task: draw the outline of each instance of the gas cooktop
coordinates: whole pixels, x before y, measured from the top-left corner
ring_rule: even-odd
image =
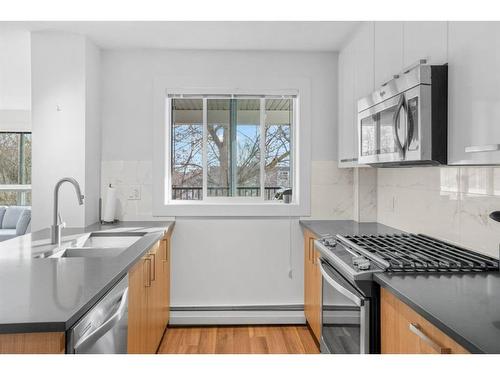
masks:
[[[325,236],[316,241],[316,246],[321,253],[343,271],[355,279],[367,279],[371,273],[377,272],[410,273],[435,272],[472,272],[499,271],[499,260],[422,234],[378,234],[376,235],[347,235]]]

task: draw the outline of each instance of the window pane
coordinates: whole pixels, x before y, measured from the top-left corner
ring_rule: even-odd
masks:
[[[207,195],[211,197],[216,196],[231,196],[230,183],[230,135],[229,137],[231,112],[230,111],[231,99],[207,99],[207,128],[208,132],[207,141]]]
[[[8,206],[12,205],[25,206],[31,206],[31,191],[0,191],[0,206]]]
[[[208,99],[207,104],[207,123],[208,133],[207,156],[207,192],[208,196],[241,196],[256,197],[260,196],[260,99]]]
[[[265,182],[265,199],[269,200],[273,199],[277,191],[284,188],[292,188],[291,151],[291,129],[293,122],[293,99],[266,99],[266,118],[265,122],[266,130],[266,139]]]
[[[203,172],[202,162],[203,138],[203,101],[200,99],[172,99],[172,199],[193,200],[202,200]]]
[[[20,172],[19,164],[21,133],[0,133],[0,184],[17,184],[21,183],[20,178]]]
[[[22,184],[31,184],[31,166],[32,166],[31,162],[32,138],[31,133],[24,133],[23,136],[24,153],[23,154],[24,160],[23,165],[24,163],[23,169],[24,171]],[[29,196],[31,196],[31,193],[29,193]]]
[[[255,197],[260,196],[260,99],[237,99],[236,126],[237,130],[235,150],[234,151],[237,159],[236,168],[236,194],[239,196],[248,196]]]

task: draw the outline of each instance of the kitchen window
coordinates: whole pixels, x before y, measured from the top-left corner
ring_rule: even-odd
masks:
[[[169,180],[166,196],[172,202],[194,201],[211,202],[264,202],[280,204],[285,190],[293,192],[294,184],[294,139],[296,120],[297,95],[237,95],[233,94],[197,95],[170,94],[167,98],[168,128],[170,150],[167,163]]]
[[[31,205],[31,133],[25,132],[0,132],[0,205]]]

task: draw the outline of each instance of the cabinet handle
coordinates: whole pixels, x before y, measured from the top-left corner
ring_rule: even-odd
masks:
[[[491,144],[487,145],[483,145],[469,146],[465,147],[465,151],[466,153],[470,153],[489,152],[500,151],[500,144]]]
[[[147,280],[145,286],[146,287],[151,287],[151,259],[149,256],[144,258],[144,265],[147,261],[149,263],[147,269],[148,271],[147,276]]]
[[[152,276],[151,282],[156,280],[156,253],[152,253],[151,256],[153,260],[152,261],[152,269],[153,271],[151,272]]]
[[[423,341],[437,352],[441,354],[449,354],[451,353],[451,349],[442,347],[422,331],[420,326],[416,323],[410,323],[409,326],[409,330],[416,335]]]
[[[165,247],[164,245],[165,250],[165,254],[164,261],[165,263],[168,262],[168,243],[165,239],[164,243],[165,241]]]

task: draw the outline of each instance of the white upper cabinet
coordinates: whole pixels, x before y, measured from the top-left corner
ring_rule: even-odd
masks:
[[[354,57],[354,93],[357,112],[357,100],[372,93],[374,89],[374,22],[369,22],[362,25],[354,37],[352,42]]]
[[[449,65],[449,77],[448,160],[448,164],[500,164],[500,151],[491,151],[500,146],[500,22],[450,22],[449,27],[448,55]]]
[[[357,166],[358,151],[357,116],[357,103],[358,99],[369,94],[373,91],[374,74],[373,59],[373,38],[374,27],[373,22],[368,22],[361,25],[352,39],[339,54],[339,166],[343,167]]]
[[[404,23],[403,38],[403,68],[409,67],[422,59],[426,59],[429,64],[443,64],[447,62],[447,22],[443,21],[436,22],[430,21],[409,21]]]
[[[355,164],[357,156],[354,140],[355,134],[355,121],[354,90],[354,56],[352,44],[348,44],[339,54],[339,106],[338,129],[338,155],[339,167],[351,167]]]
[[[385,21],[383,22],[375,22],[374,37],[374,65],[375,87],[378,87],[393,78],[393,76],[401,71],[403,67],[403,30],[404,22],[395,22]]]

